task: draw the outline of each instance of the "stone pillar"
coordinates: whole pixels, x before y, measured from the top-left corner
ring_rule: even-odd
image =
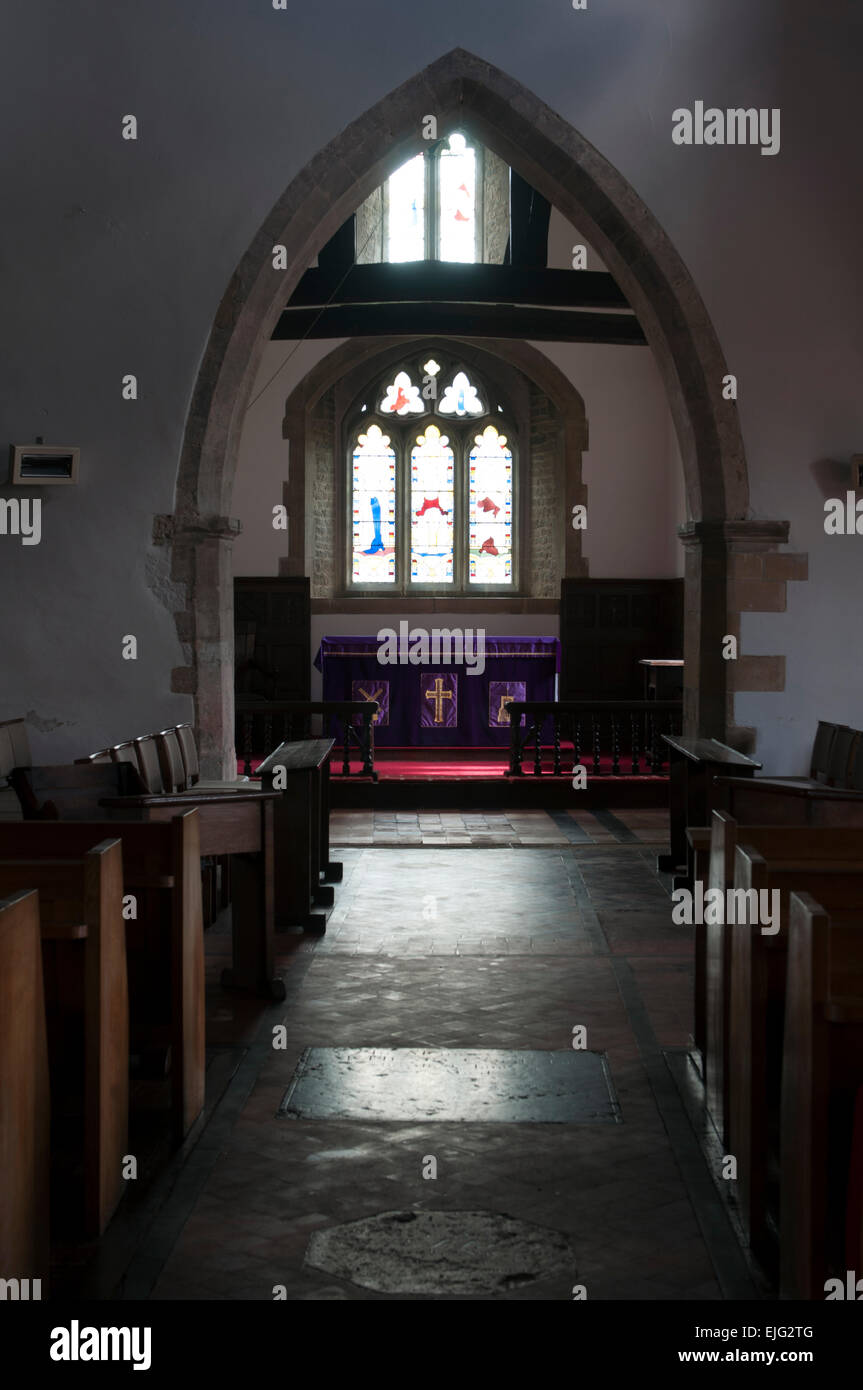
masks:
[[[572,529],[572,508],[577,504],[588,506],[588,489],[582,480],[582,453],[588,449],[588,430],[586,420],[566,418],[563,434],[565,492],[564,517],[564,575],[569,578],[588,576],[588,563],[582,553],[584,531]],[[588,528],[590,525],[590,517],[588,508]]]
[[[157,517],[154,540],[172,545],[171,577],[185,588],[185,608],[174,616],[189,664],[172,673],[172,689],[192,694],[195,702],[195,727],[202,777],[231,779],[237,775],[234,745],[234,625],[232,543],[241,530],[240,522],[223,516]]]
[[[726,545],[722,523],[690,522],[678,529],[685,548],[684,624],[684,688],[683,731],[686,736],[714,737],[724,742],[726,727],[726,674],[722,651],[722,637],[728,630],[726,622]]]
[[[724,638],[734,636],[740,642],[740,611],[780,611],[785,605],[784,583],[764,577],[770,565],[762,553],[775,551],[778,545],[788,542],[789,523],[766,520],[690,521],[678,529],[686,551],[685,611],[684,611],[684,733],[690,736],[713,737],[749,752],[754,740],[753,731],[735,728],[733,691],[749,688],[744,682],[757,659],[747,655],[745,669],[740,654],[735,662],[723,658]],[[795,566],[806,557],[772,557]],[[805,566],[792,577],[805,577]],[[783,683],[769,687],[781,689]]]

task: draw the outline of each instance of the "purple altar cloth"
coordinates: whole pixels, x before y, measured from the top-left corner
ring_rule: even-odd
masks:
[[[430,643],[429,658],[412,664],[409,660],[381,661],[377,655],[382,644],[375,636],[324,636],[314,664],[323,673],[323,700],[347,700],[367,697],[366,692],[376,693],[385,715],[373,726],[376,746],[411,747],[460,746],[508,746],[510,727],[505,708],[510,699],[549,701],[555,698],[555,677],[560,668],[560,639],[547,636],[485,636],[482,659],[469,643],[466,661],[453,659],[463,654],[444,637],[437,652]],[[407,658],[410,640],[390,652],[395,658]],[[476,630],[466,629],[469,638],[474,638]]]

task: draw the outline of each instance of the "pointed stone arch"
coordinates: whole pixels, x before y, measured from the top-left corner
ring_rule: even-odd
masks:
[[[304,167],[274,206],[236,270],[218,310],[200,368],[186,425],[173,516],[157,518],[156,539],[173,545],[172,575],[186,586],[186,608],[177,615],[178,632],[190,651],[188,674],[177,682],[194,694],[203,767],[210,773],[230,766],[233,742],[233,631],[230,544],[238,528],[228,517],[243,419],[264,350],[286,301],[316,254],[372,190],[422,147],[422,117],[434,112],[440,127],[457,120],[516,170],[579,228],[611,271],[639,318],[662,375],[682,457],[690,522],[687,535],[686,726],[722,738],[727,722],[725,663],[721,659],[721,635],[730,630],[727,603],[728,551],[733,542],[747,549],[748,484],[744,450],[735,403],[722,400],[722,379],[727,370],[719,341],[691,275],[658,222],[625,179],[573,127],[510,76],[468,52],[456,48],[362,114]],[[774,548],[783,535],[761,522],[755,543]],[[273,269],[273,245],[285,246],[285,270]]]

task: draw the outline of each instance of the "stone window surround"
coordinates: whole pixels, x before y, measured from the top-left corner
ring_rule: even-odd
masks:
[[[587,489],[582,480],[583,452],[588,448],[588,430],[583,399],[569,380],[546,356],[526,343],[508,339],[414,338],[351,339],[318,363],[287,400],[282,435],[289,440],[292,463],[290,482],[284,489],[283,500],[291,520],[289,555],[280,562],[279,574],[299,575],[313,572],[315,556],[305,554],[299,537],[305,529],[297,523],[294,540],[294,517],[302,515],[308,490],[304,471],[316,412],[329,389],[335,393],[332,447],[334,458],[342,459],[342,425],[365,388],[405,359],[436,354],[460,359],[494,389],[507,397],[519,434],[520,457],[526,485],[522,490],[522,563],[525,579],[520,592],[504,594],[360,596],[344,592],[313,596],[312,611],[371,612],[388,608],[427,612],[426,604],[438,611],[527,612],[557,612],[557,595],[535,596],[544,586],[532,565],[528,496],[533,484],[530,454],[532,419],[530,399],[533,388],[547,398],[556,413],[560,434],[555,463],[555,485],[568,508],[561,507],[554,542],[558,576],[587,574],[587,566],[582,556],[582,533],[564,525],[574,504],[587,502]],[[346,539],[343,528],[335,533],[333,571],[338,576]],[[341,496],[343,481],[336,467],[336,497]]]

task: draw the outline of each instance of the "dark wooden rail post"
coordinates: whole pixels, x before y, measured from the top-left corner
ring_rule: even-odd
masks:
[[[376,701],[251,701],[246,704],[238,699],[236,736],[243,752],[245,776],[251,775],[251,758],[266,759],[277,745],[274,741],[274,728],[281,731],[280,743],[310,740],[313,717],[322,716],[322,734],[327,735],[328,720],[343,724],[335,731],[341,742],[343,758],[342,775],[350,775],[350,755],[352,739],[356,741],[361,753],[361,769],[358,774],[379,780],[374,768],[373,720],[379,708]],[[353,721],[359,718],[359,729],[353,727]]]
[[[510,716],[509,776],[522,776],[525,749],[533,742],[533,775],[542,775],[542,735],[545,719],[553,720],[553,771],[558,777],[563,771],[562,743],[567,730],[571,731],[574,766],[581,766],[588,751],[582,741],[589,740],[592,764],[591,776],[624,776],[621,765],[624,760],[627,721],[631,743],[630,775],[640,775],[643,761],[647,770],[658,776],[665,775],[661,731],[666,722],[673,730],[680,719],[683,704],[680,700],[658,701],[601,701],[582,700],[557,702],[512,702],[509,708]],[[603,749],[609,754],[610,768],[602,772]]]

